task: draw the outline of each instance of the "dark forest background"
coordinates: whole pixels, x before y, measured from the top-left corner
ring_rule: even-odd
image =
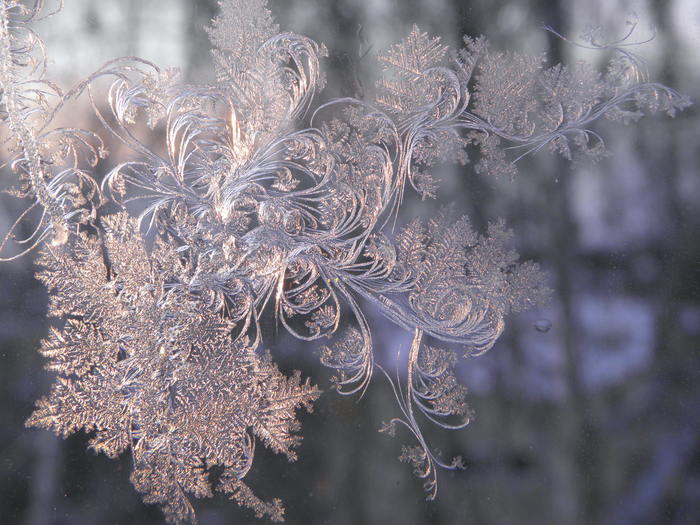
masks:
[[[446,454],[462,454],[466,470],[440,473],[438,499],[426,503],[421,484],[397,458],[408,434],[392,439],[376,430],[398,410],[387,383],[378,375],[363,399],[341,397],[329,390],[328,373],[318,365],[318,349],[281,339],[273,350],[284,369],[300,368],[326,391],[313,414],[302,416],[304,440],[294,465],[258,446],[249,482],[263,497],[282,497],[290,524],[654,525],[700,524],[700,124],[695,106],[673,120],[657,114],[629,127],[602,123],[598,128],[613,155],[597,163],[572,166],[544,152],[523,162],[516,180],[496,180],[477,176],[471,166],[444,166],[442,187],[435,203],[407,198],[403,218],[434,213],[440,203],[453,202],[482,230],[488,222],[505,217],[524,258],[536,260],[547,270],[554,294],[547,308],[512,316],[505,334],[488,354],[462,362],[460,372],[477,418],[462,432],[437,432],[425,425],[430,442]],[[646,61],[651,76],[700,101],[700,8],[695,1],[527,0],[282,0],[270,2],[281,26],[324,42],[331,53],[325,65],[330,83],[322,98],[337,96],[371,97],[377,52],[406,35],[413,23],[457,46],[461,35],[486,35],[495,48],[548,53],[551,61],[598,60],[541,29],[546,24],[575,37],[587,23],[602,25],[605,35],[619,36],[633,10],[639,15],[641,36],[649,35],[648,24],[656,25],[656,38],[636,50]],[[164,522],[157,508],[144,505],[129,483],[130,456],[113,461],[86,451],[87,437],[82,433],[63,440],[49,433],[23,428],[35,400],[47,391],[51,380],[36,349],[47,330],[46,293],[33,278],[32,256],[0,267],[0,523],[33,525],[154,524]],[[164,65],[179,66],[191,81],[211,79],[208,43],[202,28],[217,13],[215,0],[66,1],[66,10],[38,30],[44,35],[59,78],[74,82],[102,62],[101,53],[146,55]],[[256,522],[251,513],[220,497],[195,503],[202,525]],[[390,366],[400,346],[407,347],[409,336],[374,318],[379,359]],[[6,198],[0,202],[0,225],[6,224],[20,208]],[[548,332],[535,329],[552,322]]]

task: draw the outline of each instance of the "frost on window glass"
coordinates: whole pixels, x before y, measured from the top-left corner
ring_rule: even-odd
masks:
[[[544,302],[550,290],[536,263],[519,261],[509,230],[499,221],[480,233],[446,203],[436,217],[393,227],[406,192],[414,191],[424,198],[435,198],[438,183],[430,171],[445,161],[472,163],[478,174],[516,176],[518,159],[545,149],[569,159],[604,155],[604,141],[590,126],[601,117],[629,123],[652,111],[672,115],[690,102],[672,89],[647,80],[634,56],[619,42],[605,46],[593,38],[581,44],[609,52],[612,59],[603,73],[585,63],[549,65],[545,57],[491,51],[485,38],[465,37],[462,49],[452,50],[417,27],[378,57],[383,71],[372,99],[343,98],[317,105],[313,98],[323,87],[324,46],[296,33],[281,32],[263,0],[226,0],[208,29],[217,78],[212,84],[181,83],[177,72],[134,57],[112,60],[67,93],[46,78],[46,52],[31,23],[54,13],[39,0],[31,7],[16,0],[3,0],[0,9],[0,114],[10,155],[5,164],[16,180],[11,193],[29,203],[0,244],[3,261],[40,249],[38,278],[50,291],[49,315],[57,320],[39,349],[56,377],[50,393],[39,401],[27,424],[66,436],[80,430],[91,433],[90,448],[114,458],[126,451],[133,457],[132,482],[147,503],[159,503],[169,523],[195,522],[191,499],[222,491],[260,517],[283,520],[281,500],[262,501],[244,481],[254,459],[255,441],[293,460],[301,438],[297,412],[311,409],[321,390],[298,372],[286,376],[277,368],[260,322],[271,317],[294,337],[320,348],[321,363],[335,370],[332,387],[340,394],[361,396],[374,376],[388,379],[397,400],[397,413],[379,430],[408,438],[400,457],[423,479],[428,499],[437,496],[437,468],[459,469],[462,460],[439,457],[425,439],[420,427],[431,422],[446,429],[462,429],[472,416],[454,368],[459,359],[488,351],[502,332],[508,315]],[[366,304],[412,335],[406,371],[397,375],[376,364]],[[64,107],[79,96],[91,100],[99,127],[92,131],[65,125]],[[109,156],[103,136],[115,136],[124,144],[101,181],[94,170]],[[148,129],[165,139],[159,148],[149,148],[139,137]],[[34,220],[29,238],[18,237],[18,225]],[[111,84],[106,95],[94,87],[106,79]]]

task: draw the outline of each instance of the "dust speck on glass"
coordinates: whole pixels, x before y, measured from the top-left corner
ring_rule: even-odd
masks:
[[[321,391],[299,372],[284,376],[274,362],[275,348],[267,349],[262,321],[269,317],[301,341],[321,341],[321,363],[335,370],[332,386],[339,394],[361,396],[375,376],[389,380],[398,405],[380,431],[408,438],[400,456],[423,481],[428,499],[437,497],[439,469],[461,468],[461,458],[444,459],[432,450],[421,429],[430,422],[450,431],[464,428],[471,419],[465,390],[452,369],[461,355],[432,344],[459,345],[465,357],[487,352],[502,332],[507,315],[544,302],[550,290],[536,262],[520,262],[504,222],[494,222],[482,234],[447,204],[434,218],[393,227],[407,191],[434,199],[438,185],[430,170],[446,160],[473,164],[478,174],[516,176],[518,160],[544,149],[570,160],[604,155],[604,141],[590,126],[601,118],[633,123],[646,112],[676,113],[690,102],[669,87],[650,81],[623,40],[606,45],[594,32],[580,45],[610,53],[610,62],[604,73],[584,63],[548,65],[543,57],[492,51],[484,38],[464,37],[462,49],[452,50],[417,27],[378,57],[384,70],[372,100],[343,98],[316,105],[313,96],[324,87],[323,46],[301,35],[280,30],[263,0],[225,0],[208,30],[217,76],[211,85],[179,82],[177,72],[137,58],[114,59],[67,93],[46,78],[46,50],[31,26],[35,20],[59,13],[39,0],[31,6],[17,0],[3,0],[0,9],[0,113],[16,183],[11,193],[29,204],[0,243],[2,260],[13,260],[32,250],[40,250],[38,278],[50,292],[49,315],[59,320],[40,345],[55,380],[49,395],[39,400],[27,424],[67,436],[80,430],[94,434],[89,447],[114,459],[127,450],[133,459],[132,482],[147,503],[158,503],[171,524],[197,521],[190,500],[221,491],[259,516],[282,521],[284,512],[281,500],[262,501],[244,481],[253,462],[256,441],[293,461],[301,438],[297,410],[312,408]],[[405,374],[390,373],[373,360],[373,334],[362,306],[370,304],[412,337]],[[91,100],[98,126],[93,131],[65,125],[64,105],[80,96]],[[100,181],[95,170],[109,156],[103,134],[117,137],[122,143],[112,170]],[[138,137],[149,130],[166,138],[161,148],[150,148]],[[537,332],[549,332],[553,322],[544,318],[533,323]],[[21,239],[18,226],[33,220],[31,236]],[[94,87],[105,79],[111,82],[106,94]]]

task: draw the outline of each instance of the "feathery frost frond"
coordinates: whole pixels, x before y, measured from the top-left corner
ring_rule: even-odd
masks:
[[[320,392],[297,374],[285,378],[267,355],[260,355],[246,338],[232,339],[233,322],[211,309],[210,298],[191,286],[196,269],[180,259],[176,251],[159,240],[148,253],[134,220],[124,213],[102,219],[103,240],[82,235],[72,238],[72,246],[44,247],[40,263],[43,268],[39,275],[54,298],[49,313],[66,321],[63,330],[53,329],[42,345],[42,352],[49,360],[49,367],[58,377],[49,396],[41,400],[27,424],[52,429],[65,436],[78,430],[95,431],[90,447],[113,458],[129,448],[134,459],[133,483],[147,502],[160,502],[169,521],[176,523],[192,521],[195,516],[186,494],[202,497],[212,495],[207,470],[215,465],[223,467],[228,481],[215,488],[230,493],[239,501],[241,491],[251,495],[243,500],[249,503],[256,501],[241,482],[253,459],[252,433],[274,451],[295,459],[293,449],[298,443],[295,409],[302,407],[309,409]],[[279,513],[255,502],[255,511],[277,517]]]

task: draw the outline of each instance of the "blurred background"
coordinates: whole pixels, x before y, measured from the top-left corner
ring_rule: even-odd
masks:
[[[505,217],[523,258],[537,260],[548,272],[553,298],[546,308],[511,316],[506,332],[488,354],[461,362],[459,371],[477,418],[462,432],[445,432],[424,426],[429,441],[446,455],[462,454],[466,470],[440,473],[438,499],[426,503],[420,481],[396,458],[409,437],[400,433],[393,439],[377,432],[381,422],[399,414],[389,386],[379,375],[361,400],[341,397],[328,389],[328,373],[318,365],[318,348],[280,340],[274,353],[284,369],[301,369],[326,391],[312,415],[302,415],[304,441],[294,465],[260,447],[247,481],[262,497],[282,497],[290,524],[640,525],[645,524],[700,524],[700,122],[696,105],[674,119],[657,114],[629,127],[603,123],[597,127],[612,155],[595,164],[571,165],[545,153],[522,162],[515,181],[478,177],[471,166],[444,166],[437,202],[407,198],[403,219],[434,214],[440,203],[453,202],[482,230],[491,221]],[[604,56],[588,54],[542,30],[545,24],[575,38],[589,25],[601,26],[611,40],[627,31],[626,21],[636,13],[641,23],[633,39],[646,40],[656,27],[656,39],[635,49],[643,58],[652,78],[700,101],[700,2],[687,0],[271,0],[271,6],[281,26],[325,43],[331,55],[325,62],[329,85],[322,97],[351,96],[372,98],[377,53],[405,36],[413,23],[456,47],[462,34],[487,36],[494,48],[548,54],[552,62],[585,59],[603,65]],[[82,433],[63,440],[47,432],[24,429],[24,422],[52,380],[36,350],[47,329],[45,292],[33,278],[32,256],[0,267],[0,523],[32,525],[153,524],[164,522],[157,508],[144,505],[129,483],[130,459],[126,453],[118,462],[86,451],[87,437]],[[74,84],[113,56],[135,55],[181,69],[186,80],[206,81],[213,77],[204,27],[216,13],[216,0],[66,0],[65,11],[36,27],[49,49],[51,77],[65,87]],[[195,503],[202,525],[256,523],[253,514],[220,497]],[[391,364],[399,347],[407,348],[411,336],[374,317],[379,361]],[[1,230],[16,217],[20,204],[4,198],[0,203]],[[87,105],[80,119],[97,130]]]

